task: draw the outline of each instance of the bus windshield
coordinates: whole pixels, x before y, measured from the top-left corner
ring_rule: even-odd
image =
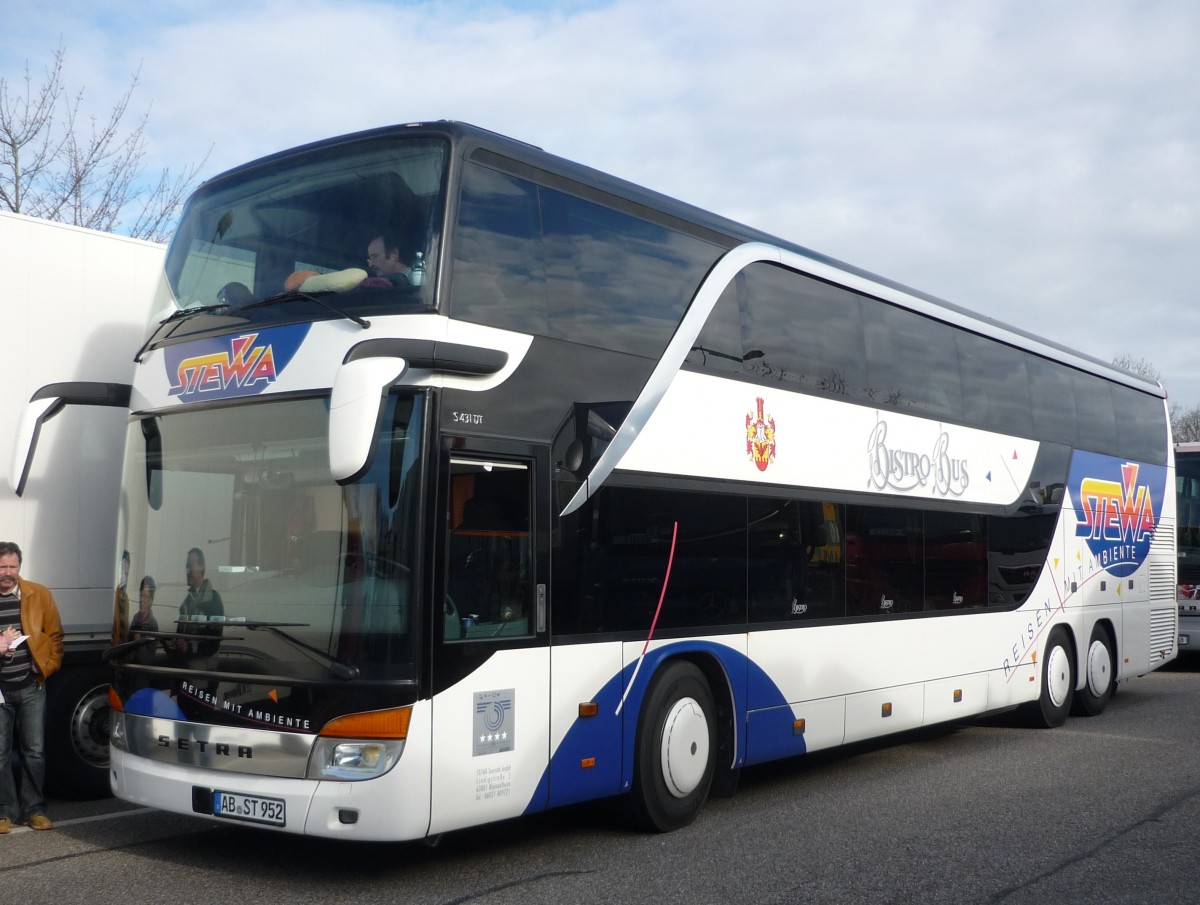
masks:
[[[144,678],[167,666],[281,682],[317,682],[413,680],[416,669],[414,585],[421,462],[419,454],[423,395],[391,395],[372,468],[360,480],[343,488],[330,479],[327,448],[328,398],[308,398],[214,409],[191,410],[135,419],[129,430],[122,510],[127,516],[123,541],[131,555],[130,597],[140,590],[142,606],[118,644],[118,663]]]
[[[447,146],[442,139],[389,137],[363,140],[360,145],[273,159],[267,164],[210,181],[189,201],[168,254],[166,271],[174,305],[179,309],[227,307],[237,312],[256,304],[307,303],[306,314],[311,317],[312,297],[328,299],[339,310],[376,310],[391,305],[426,301],[423,287],[436,264],[436,241],[441,232]]]

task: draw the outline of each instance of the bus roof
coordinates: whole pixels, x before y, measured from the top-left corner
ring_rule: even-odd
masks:
[[[1158,382],[1052,340],[738,222],[636,184],[555,155],[528,143],[464,122],[441,120],[385,126],[325,139],[277,152],[231,169],[206,181],[205,186],[250,170],[274,165],[292,157],[368,140],[414,134],[442,135],[454,143],[460,157],[497,156],[537,171],[590,188],[656,215],[728,246],[754,241],[770,244],[805,257],[826,270],[838,271],[872,284],[873,294],[889,301],[1113,381],[1165,399],[1166,391]]]

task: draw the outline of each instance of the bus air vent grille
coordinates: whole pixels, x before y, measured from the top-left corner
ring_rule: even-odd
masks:
[[[1169,607],[1151,609],[1151,628],[1150,645],[1151,663],[1155,662],[1159,658],[1171,656],[1174,652],[1177,632],[1177,608],[1173,605]]]
[[[1176,600],[1176,553],[1174,547],[1174,526],[1160,524],[1151,543],[1148,575],[1150,598],[1152,603],[1174,604]]]

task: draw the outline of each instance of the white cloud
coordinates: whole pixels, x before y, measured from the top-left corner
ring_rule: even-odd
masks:
[[[474,122],[711,209],[1107,359],[1124,352],[1156,363],[1176,401],[1200,402],[1200,371],[1187,339],[1200,325],[1194,287],[1199,283],[1200,195],[1200,7],[1183,0],[961,4],[938,0],[898,0],[890,3],[681,0],[554,3],[399,3],[317,0],[250,5],[220,0],[198,7],[180,0],[133,9],[124,3],[71,1],[46,8],[12,0],[0,11],[0,73],[20,75],[19,61],[64,42],[70,71],[96,99],[114,95],[141,61],[143,106],[153,100],[149,137],[156,161],[178,167],[212,149],[208,172],[306,141],[387,123],[446,117]]]

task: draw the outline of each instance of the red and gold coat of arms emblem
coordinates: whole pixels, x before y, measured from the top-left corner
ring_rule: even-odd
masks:
[[[764,413],[764,400],[759,396],[756,400],[756,411],[746,415],[746,444],[747,456],[752,460],[759,471],[765,471],[770,463],[774,461],[776,454],[776,432],[774,419]]]

